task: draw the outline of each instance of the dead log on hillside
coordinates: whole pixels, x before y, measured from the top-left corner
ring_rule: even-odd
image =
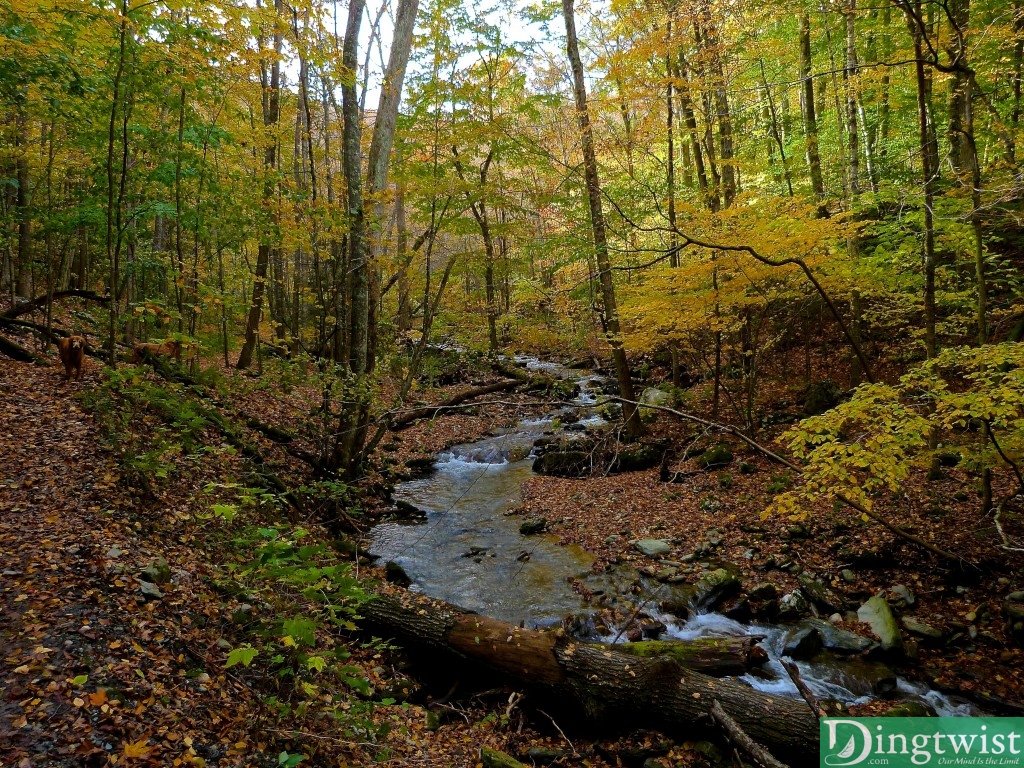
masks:
[[[48,298],[53,301],[68,297],[76,297],[101,303],[109,303],[109,296],[103,296],[91,290],[75,289],[55,292],[49,297],[45,294],[24,302],[17,303],[1,315],[4,319],[13,319],[38,310],[45,306]]]
[[[361,606],[360,613],[380,632],[433,651],[452,652],[462,658],[476,661],[534,689],[546,702],[555,703],[594,726],[618,729],[641,727],[655,728],[672,737],[690,738],[709,722],[709,709],[715,700],[751,738],[776,754],[785,755],[791,765],[818,764],[818,722],[802,702],[761,693],[735,681],[713,678],[685,668],[669,657],[638,658],[571,639],[562,632],[528,630],[460,610],[453,606],[409,593],[399,597],[380,595]]]
[[[17,361],[33,363],[40,365],[46,365],[47,361],[43,358],[37,356],[32,352],[26,348],[0,335],[0,353]]]
[[[435,405],[421,407],[404,413],[396,417],[392,422],[392,429],[397,431],[406,428],[416,421],[425,418],[433,418],[441,412],[458,406],[477,397],[496,392],[512,390],[526,383],[526,379],[509,379],[473,388],[455,395],[447,400]]]

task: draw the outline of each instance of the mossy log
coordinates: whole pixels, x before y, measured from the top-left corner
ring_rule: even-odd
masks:
[[[757,643],[758,637],[721,638],[707,637],[683,641],[651,640],[620,644],[610,647],[614,651],[641,658],[653,658],[661,656],[672,658],[685,668],[716,677],[743,675],[753,667],[765,663],[768,659],[767,653]]]
[[[750,737],[774,753],[784,755],[791,766],[818,764],[818,721],[804,702],[758,692],[741,683],[727,679],[717,679],[683,667],[676,659],[662,655],[652,658],[635,657],[603,646],[590,645],[570,638],[562,631],[529,630],[467,612],[454,606],[411,593],[375,596],[359,610],[376,633],[390,636],[433,653],[439,666],[445,653],[455,653],[454,672],[471,660],[532,688],[549,713],[555,708],[593,727],[621,730],[641,727],[658,729],[671,737],[690,738],[707,725],[711,704],[716,700]]]

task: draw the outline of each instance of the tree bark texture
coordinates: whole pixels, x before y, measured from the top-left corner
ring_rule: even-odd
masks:
[[[597,161],[588,111],[586,91],[575,26],[573,0],[563,0],[562,5],[567,34],[567,51],[572,71],[577,118],[582,141],[587,193],[591,216],[597,265],[604,304],[604,317],[621,397],[635,402],[633,385],[622,338],[608,248]],[[643,426],[636,405],[624,404],[624,414],[628,439],[634,439],[643,434]]]
[[[793,765],[818,764],[818,722],[804,702],[765,694],[729,679],[717,679],[685,668],[671,657],[636,658],[605,647],[585,644],[565,636],[561,631],[539,631],[520,628],[407,592],[403,597],[377,596],[362,606],[361,612],[375,627],[431,651],[448,651],[473,660],[529,686],[548,701],[556,702],[568,713],[574,713],[592,726],[625,729],[639,726],[654,727],[673,737],[691,737],[705,725],[714,700],[754,740]]]

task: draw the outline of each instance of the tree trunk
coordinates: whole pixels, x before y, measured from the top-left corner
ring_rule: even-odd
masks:
[[[280,114],[280,62],[283,39],[282,33],[275,23],[274,38],[274,52],[269,81],[264,100],[263,121],[267,129],[265,139],[267,143],[264,154],[264,172],[266,176],[263,191],[263,204],[271,207],[275,191],[274,173],[277,166],[277,139],[276,130]],[[245,370],[251,364],[256,345],[269,265],[273,249],[269,239],[274,235],[267,231],[258,247],[256,267],[254,277],[252,299],[247,318],[244,342],[235,368]],[[281,15],[282,0],[275,0],[276,17]]]
[[[464,659],[471,659],[534,689],[540,696],[592,726],[623,730],[636,727],[655,728],[670,736],[685,738],[698,734],[713,702],[717,701],[748,735],[792,765],[818,764],[818,721],[804,702],[760,693],[736,681],[713,678],[682,666],[678,660],[663,655],[642,659],[602,646],[593,646],[570,639],[560,631],[539,631],[520,628],[409,593],[400,598],[378,595],[359,608],[377,633],[388,633],[432,651],[449,651]]]
[[[846,64],[844,75],[846,91],[846,104],[848,155],[847,189],[849,206],[852,211],[854,198],[860,193],[859,170],[860,151],[859,146],[858,111],[858,101],[855,83],[857,72],[857,59],[855,33],[855,22],[856,0],[848,0],[846,12]]]
[[[563,13],[567,32],[567,51],[572,71],[577,118],[582,141],[587,192],[592,224],[597,264],[604,305],[604,317],[621,397],[630,402],[624,403],[624,414],[628,439],[635,439],[644,433],[638,410],[630,372],[622,338],[608,248],[602,204],[597,162],[587,104],[587,98],[575,27],[573,0],[562,0]]]
[[[936,156],[934,127],[931,122],[928,102],[930,83],[925,69],[924,50],[925,31],[921,14],[921,0],[915,0],[913,13],[908,14],[914,41],[916,65],[917,100],[919,128],[919,147],[921,158],[924,193],[924,245],[922,259],[925,284],[924,290],[925,338],[926,353],[929,359],[935,357],[937,350],[936,332],[935,261],[935,246],[933,212],[937,167],[931,163]]]
[[[818,147],[818,133],[813,80],[811,76],[812,68],[810,19],[808,12],[803,12],[799,20],[800,76],[802,86],[801,95],[801,102],[806,148],[806,155],[813,195],[819,203],[819,216],[827,216],[828,212],[824,202],[825,193]]]
[[[19,113],[16,119],[17,131],[15,143],[17,155],[16,162],[16,173],[17,181],[16,204],[18,227],[17,266],[17,295],[25,299],[31,298],[33,292],[32,253],[32,222],[30,206],[28,143],[26,120],[23,114]]]

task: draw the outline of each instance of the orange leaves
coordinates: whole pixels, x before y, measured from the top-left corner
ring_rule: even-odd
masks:
[[[149,756],[153,749],[148,744],[148,739],[142,738],[135,742],[125,743],[122,747],[121,756],[127,759],[145,758]]]
[[[91,706],[98,707],[104,704],[108,701],[108,698],[106,690],[101,688],[95,693],[87,695]]]

